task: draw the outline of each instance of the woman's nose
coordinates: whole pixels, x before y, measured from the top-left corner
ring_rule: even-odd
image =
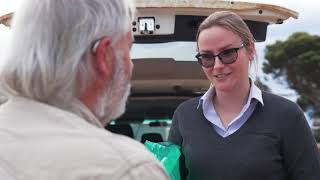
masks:
[[[215,56],[217,57],[213,57],[215,58],[214,61],[215,61],[214,68],[219,68],[224,67],[224,64],[223,64],[218,56]]]

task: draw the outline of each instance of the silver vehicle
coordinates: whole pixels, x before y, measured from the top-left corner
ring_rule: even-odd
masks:
[[[267,28],[270,24],[282,25],[288,18],[298,18],[298,13],[282,7],[267,4],[216,0],[161,0],[157,1],[151,0],[136,0],[137,10],[137,14],[135,19],[132,23],[132,28],[135,38],[135,43],[132,50],[132,58],[135,67],[132,79],[132,84],[131,95],[128,102],[126,113],[116,120],[110,123],[106,128],[116,133],[123,134],[142,142],[149,140],[155,142],[163,141],[167,140],[168,134],[170,128],[172,115],[177,106],[182,102],[188,99],[196,96],[200,96],[209,88],[210,84],[194,57],[196,50],[195,39],[198,26],[208,15],[216,11],[226,10],[235,12],[243,18],[252,32],[257,42],[261,42],[266,40]],[[9,26],[13,12],[0,17],[0,23]]]
[[[136,0],[137,4],[137,16],[135,20],[132,24],[132,29],[135,36],[135,44],[132,51],[133,60],[135,67],[132,82],[132,89],[128,104],[126,113],[116,121],[110,124],[107,128],[115,132],[122,133],[142,142],[149,140],[155,142],[163,141],[167,140],[168,134],[170,128],[172,115],[177,106],[182,102],[188,99],[196,96],[200,96],[209,88],[210,84],[194,57],[196,53],[196,48],[195,39],[198,26],[208,15],[216,11],[225,10],[233,11],[239,14],[245,20],[258,43],[266,40],[267,28],[270,24],[275,24],[279,25],[289,18],[298,18],[298,13],[282,7],[264,4],[229,1],[221,1],[213,0],[199,1],[195,0],[183,1],[165,0],[167,1]]]

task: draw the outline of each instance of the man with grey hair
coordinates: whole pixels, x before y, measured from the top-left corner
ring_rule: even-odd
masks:
[[[0,106],[0,179],[47,180],[98,180],[117,179],[122,180],[137,179],[142,180],[169,179],[164,170],[154,157],[140,143],[125,137],[104,130],[104,126],[112,119],[119,117],[123,113],[130,88],[130,81],[133,65],[130,59],[129,53],[132,43],[131,24],[134,12],[134,6],[131,0],[26,0],[21,2],[20,7],[16,12],[12,24],[12,36],[6,56],[6,63],[3,67],[0,77],[1,93],[8,100]]]

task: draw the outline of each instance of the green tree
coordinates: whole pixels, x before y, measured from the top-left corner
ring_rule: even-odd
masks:
[[[315,117],[320,115],[320,36],[315,35],[311,35],[307,33],[303,32],[298,32],[291,35],[287,40],[283,41],[277,41],[273,44],[266,47],[265,52],[265,59],[267,60],[263,65],[263,72],[272,74],[276,78],[281,76],[286,78],[288,83],[289,87],[295,90],[300,96],[296,102],[304,109],[310,108],[313,109]]]

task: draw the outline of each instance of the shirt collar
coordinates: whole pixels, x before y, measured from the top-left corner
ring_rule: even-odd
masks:
[[[262,96],[262,92],[261,91],[255,84],[251,78],[250,77],[250,81],[251,87],[250,88],[249,99],[248,99],[251,103],[252,99],[256,99],[263,107],[264,104]],[[204,103],[210,100],[212,100],[211,99],[215,93],[215,89],[213,85],[211,84],[210,83],[210,87],[202,97],[200,99],[197,108],[198,110]]]
[[[91,110],[80,101],[79,100],[75,100],[74,104],[73,102],[73,107],[72,112],[83,118],[88,122],[93,125],[99,128],[104,128],[104,127],[100,120],[95,116]]]
[[[263,106],[264,106],[264,104],[262,96],[262,91],[257,87],[253,81],[253,80],[250,79],[251,84],[250,93],[249,95],[250,101],[254,98],[254,99],[258,100],[259,103]]]

